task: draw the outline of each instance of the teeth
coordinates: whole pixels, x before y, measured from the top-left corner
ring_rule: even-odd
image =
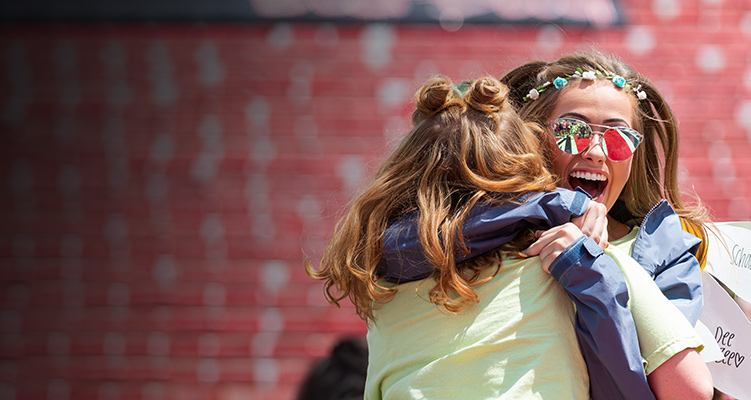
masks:
[[[570,176],[578,179],[582,179],[594,181],[606,181],[607,179],[605,175],[604,174],[585,172],[579,171],[575,171],[570,174]]]

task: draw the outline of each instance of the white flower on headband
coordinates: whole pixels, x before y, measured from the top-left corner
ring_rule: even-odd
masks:
[[[536,100],[539,96],[539,93],[537,89],[531,89],[527,95],[527,99],[528,98],[532,100]]]
[[[585,71],[587,72],[583,72],[581,76],[583,78],[581,79],[591,80],[595,80],[596,78],[596,73],[593,71]]]
[[[638,100],[645,100],[647,97],[646,93],[643,91],[638,91],[636,92]]]

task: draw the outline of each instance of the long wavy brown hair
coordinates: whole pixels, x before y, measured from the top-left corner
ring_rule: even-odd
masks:
[[[488,77],[462,83],[457,87],[446,77],[432,77],[415,94],[415,109],[412,115],[413,128],[382,163],[373,180],[353,202],[338,223],[317,270],[306,260],[305,267],[310,276],[323,281],[327,300],[335,305],[348,296],[362,318],[373,320],[373,308],[395,296],[397,289],[380,285],[377,266],[382,254],[384,233],[390,221],[414,212],[418,215],[419,238],[429,261],[433,264],[435,285],[430,292],[430,301],[454,312],[479,301],[473,287],[480,283],[479,272],[494,263],[467,262],[456,266],[453,254],[464,250],[461,229],[467,212],[479,201],[513,201],[524,193],[554,190],[555,185],[541,154],[542,147],[531,125],[523,122],[508,101],[508,89],[495,78]],[[500,200],[493,193],[515,193]]]

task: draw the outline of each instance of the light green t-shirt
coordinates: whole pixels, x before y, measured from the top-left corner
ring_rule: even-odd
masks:
[[[373,312],[377,322],[370,322],[368,331],[369,361],[365,400],[430,399],[589,399],[589,384],[587,371],[577,340],[574,327],[575,308],[564,288],[542,269],[538,257],[527,259],[504,259],[502,267],[491,280],[474,288],[481,301],[457,314],[452,314],[428,301],[428,292],[434,284],[432,278],[395,286],[399,291],[392,300]],[[646,372],[650,373],[667,359],[687,348],[701,347],[701,340],[681,312],[667,300],[647,273],[619,245],[610,245],[606,252],[619,264],[629,287],[629,306],[633,314]],[[484,277],[490,277],[496,269],[492,266],[483,272]]]
[[[480,301],[457,314],[452,314],[428,301],[428,293],[434,284],[432,278],[398,285],[399,292],[393,299],[374,312],[376,323],[370,323],[368,333],[369,361],[365,400],[428,399],[588,399],[589,384],[586,366],[580,351],[574,329],[574,306],[563,287],[543,270],[538,257],[525,260],[504,259],[502,267],[490,281],[475,288]],[[490,267],[482,273],[486,277],[492,275],[496,268]]]

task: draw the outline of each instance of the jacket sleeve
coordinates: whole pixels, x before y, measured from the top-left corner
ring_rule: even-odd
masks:
[[[583,192],[560,189],[550,192],[533,193],[523,198],[522,203],[512,202],[497,204],[489,202],[475,205],[465,219],[462,233],[468,252],[456,252],[455,261],[459,263],[499,247],[513,240],[522,230],[535,225],[557,226],[569,221],[571,217],[584,214],[590,198]],[[433,270],[430,262],[422,251],[417,228],[417,215],[413,213],[400,218],[390,224],[384,235],[382,256],[378,268],[379,275],[389,281],[403,283],[425,278],[431,274]]]
[[[630,310],[626,307],[629,297],[626,282],[618,266],[613,259],[603,253],[602,249],[590,237],[582,236],[569,246],[550,266],[550,273],[565,288],[576,307],[576,331],[583,355],[588,367],[590,380],[590,393],[593,400],[608,399],[654,399],[646,378],[639,347],[635,325]]]
[[[701,240],[682,229],[680,218],[666,201],[662,201],[651,210],[639,230],[631,255],[652,277],[657,285],[663,293],[686,317],[692,325],[696,324],[703,305],[701,270],[700,264],[694,256],[699,247]]]

